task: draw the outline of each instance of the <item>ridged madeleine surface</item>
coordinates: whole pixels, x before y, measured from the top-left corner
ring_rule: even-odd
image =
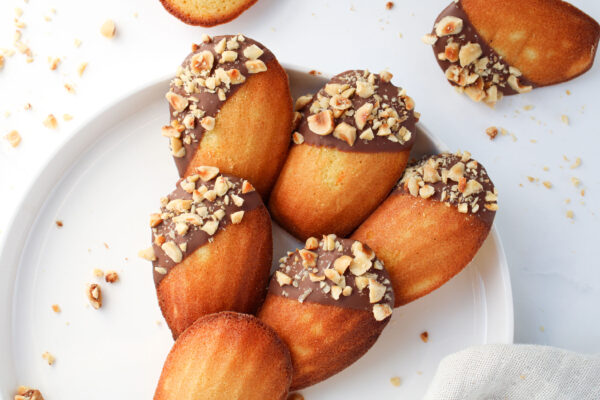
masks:
[[[270,328],[253,316],[229,312],[208,315],[198,320],[178,338],[167,358],[153,400],[271,400],[285,400],[291,380],[292,370],[289,352],[285,345]]]
[[[441,202],[428,200],[405,194],[392,193],[377,209],[353,234],[352,238],[360,241],[371,247],[383,262],[390,276],[394,290],[396,307],[406,304],[423,296],[440,287],[464,268],[473,258],[489,233],[490,228],[474,215],[461,213],[454,207]]]
[[[563,82],[578,76],[591,68],[600,35],[600,27],[596,21],[569,3],[559,0],[461,0],[462,7],[481,36],[487,42],[511,64],[520,69],[527,78],[539,86],[544,86]]]
[[[198,248],[172,269],[157,286],[157,294],[162,312],[175,338],[201,316],[221,311],[234,311],[248,313],[255,313],[264,298],[271,265],[272,253],[271,222],[266,207],[263,206],[245,213],[242,223],[228,226],[214,236],[214,240]]]
[[[338,373],[356,361],[370,349],[381,333],[387,322],[376,321],[371,311],[344,308],[313,303],[301,303],[296,300],[269,294],[259,313],[259,318],[275,330],[281,339],[288,345],[292,359],[294,373],[291,390],[296,390],[312,385]]]
[[[258,0],[160,0],[167,11],[182,21],[188,24],[209,27],[225,23],[234,19],[255,3]]]
[[[334,148],[313,146],[306,144],[292,147],[270,198],[269,208],[274,218],[289,232],[301,240],[314,236],[319,237],[323,234],[332,233],[344,238],[372,212],[391,190],[400,177],[408,159],[409,151],[397,152],[365,153],[340,151]]]

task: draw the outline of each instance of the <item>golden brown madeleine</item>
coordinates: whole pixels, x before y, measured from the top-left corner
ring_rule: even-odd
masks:
[[[368,216],[387,195],[400,177],[415,139],[415,125],[419,114],[414,112],[414,101],[390,82],[392,75],[386,71],[379,75],[363,71],[352,70],[337,75],[310,100],[304,96],[306,104],[298,129],[293,135],[294,143],[271,195],[269,206],[272,215],[286,230],[302,240],[331,232],[343,237],[347,235]]]
[[[343,370],[364,355],[375,342],[388,322],[394,302],[394,296],[389,277],[382,263],[371,249],[354,240],[338,238],[331,233],[319,241],[315,238],[309,238],[304,249],[291,252],[280,260],[280,266],[271,280],[267,297],[258,315],[266,324],[272,327],[288,346],[291,352],[294,374],[291,389],[295,390],[315,384]]]
[[[476,102],[483,101],[493,104],[503,96],[527,92],[536,87],[551,85],[572,79],[591,69],[600,35],[600,27],[596,21],[575,7],[561,0],[460,0],[449,5],[437,18],[432,33],[425,36],[423,41],[433,45],[434,53],[449,82]]]
[[[410,302],[429,293],[442,285],[459,272],[472,260],[490,231],[497,208],[497,192],[485,169],[466,152],[462,154],[444,154],[427,157],[408,166],[401,181],[393,192],[363,224],[353,233],[352,238],[363,242],[370,246],[384,263],[390,275],[394,289],[396,307]]]
[[[160,0],[167,11],[182,21],[188,24],[209,27],[225,23],[230,21],[236,18],[247,9],[257,2],[257,0]]]
[[[292,376],[292,368],[288,349],[274,331],[254,316],[230,312],[221,312],[200,318],[177,339],[167,358],[153,400],[243,400],[285,400],[287,395]]]
[[[269,277],[272,255],[271,221],[268,213],[259,195],[248,181],[230,175],[222,174],[214,167],[200,167],[197,173],[179,181],[176,191],[161,200],[161,212],[151,216],[153,243],[153,270],[159,304],[175,339],[200,316],[221,311],[256,312],[264,297]]]
[[[272,53],[261,44],[241,35],[232,35],[211,37],[206,36],[201,44],[194,46],[194,50],[184,61],[171,83],[171,87],[166,96],[170,105],[171,125],[163,128],[163,135],[170,138],[171,148],[180,176],[184,177],[194,173],[196,166],[213,165],[223,171],[249,180],[263,197],[267,196],[284,162],[289,146],[293,113],[287,74],[279,64]]]

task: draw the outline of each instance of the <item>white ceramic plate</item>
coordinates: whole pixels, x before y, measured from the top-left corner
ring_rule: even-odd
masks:
[[[159,206],[158,199],[173,189],[177,174],[166,143],[158,130],[169,118],[164,96],[169,84],[165,77],[115,103],[86,124],[58,151],[34,182],[6,233],[0,256],[3,278],[0,282],[0,399],[11,399],[18,384],[39,388],[47,400],[75,400],[84,395],[88,400],[151,399],[164,360],[172,344],[171,336],[158,308],[150,264],[136,256],[138,250],[147,247],[150,235],[146,217]],[[508,268],[498,233],[494,229],[471,265],[439,290],[394,312],[393,318],[379,340],[366,356],[340,374],[303,392],[307,399],[350,399],[374,395],[380,399],[403,398],[417,399],[423,395],[440,359],[446,355],[474,344],[513,342],[513,308]],[[122,279],[112,286],[103,282],[104,306],[95,311],[88,303],[85,293],[86,284],[99,281],[91,272],[96,268],[117,271]],[[294,97],[316,90],[326,79],[301,72],[298,68],[288,67]],[[414,154],[443,150],[444,146],[421,126]],[[274,227],[275,259],[300,244],[279,228]],[[57,357],[52,367],[41,358],[45,350]],[[402,379],[401,387],[395,387],[388,381],[396,375]],[[429,343],[423,343],[419,336],[422,331],[429,332]],[[50,307],[57,303],[63,311],[55,314]],[[64,227],[57,228],[56,220],[63,221]]]

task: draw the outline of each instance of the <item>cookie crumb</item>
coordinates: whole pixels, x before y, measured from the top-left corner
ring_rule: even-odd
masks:
[[[114,21],[109,19],[105,21],[102,25],[100,29],[100,33],[105,37],[111,39],[115,36],[116,32],[116,27]]]
[[[494,126],[489,126],[485,131],[488,136],[489,136],[490,140],[493,140],[498,134],[498,129]]]
[[[386,8],[387,10],[391,10],[394,6],[394,3],[390,1],[389,0],[386,4]]]
[[[53,311],[53,312],[58,313],[62,312],[61,311],[61,309],[59,305],[57,304],[53,304],[51,307]]]
[[[93,274],[95,277],[102,278],[104,276],[104,272],[100,269],[97,268],[93,270]]]
[[[552,183],[548,181],[544,181],[542,182],[543,184],[547,189],[551,189],[553,185],[552,184]]]
[[[566,94],[569,95],[571,95],[571,91],[570,90],[566,90]]]
[[[427,331],[425,331],[420,334],[420,336],[421,340],[425,343],[427,343],[429,339],[429,336]]]
[[[401,378],[397,376],[390,378],[390,382],[393,386],[397,387],[401,386]]]
[[[72,120],[73,118],[73,116],[69,114],[63,114],[63,120],[67,122]]]
[[[108,271],[106,274],[105,279],[107,283],[114,283],[118,281],[119,280],[119,276],[117,272],[115,271]]]
[[[47,361],[48,365],[52,365],[55,363],[56,359],[52,354],[46,351],[42,354],[42,358]]]
[[[17,147],[21,142],[21,137],[17,130],[12,130],[12,131],[5,135],[5,138],[13,148]]]
[[[561,120],[565,125],[569,125],[569,118],[568,116],[563,114],[562,116],[561,114]]]
[[[579,179],[575,177],[572,177],[571,180],[572,184],[576,187],[578,187],[580,184],[581,183]]]
[[[535,108],[533,105],[525,105],[524,107],[523,105],[523,110],[528,111],[529,111]]]
[[[64,226],[63,222],[61,221],[63,220],[56,220],[55,223],[58,228],[60,228]]]
[[[56,129],[58,126],[57,120],[53,114],[50,114],[44,119],[43,124],[44,126],[50,129]]]

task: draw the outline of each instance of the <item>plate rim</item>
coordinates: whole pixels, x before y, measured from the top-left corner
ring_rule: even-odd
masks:
[[[94,134],[83,134],[88,127],[92,126],[106,114],[115,112],[132,97],[139,96],[142,92],[169,81],[173,74],[165,74],[138,85],[122,94],[88,117],[80,121],[72,128],[62,144],[53,151],[34,175],[16,203],[17,204],[0,237],[0,265],[12,260],[16,266],[11,268],[5,276],[0,286],[7,288],[0,298],[0,313],[8,312],[9,320],[13,320],[14,310],[14,289],[15,279],[29,235],[47,198],[63,178],[66,171],[77,161],[80,156],[69,157],[67,161],[60,159],[63,154],[78,145],[85,147],[93,146],[95,141],[100,140],[102,135]],[[502,241],[496,225],[493,225],[490,235],[496,244],[499,257],[499,271],[503,287],[505,319],[504,332],[497,335],[501,339],[493,342],[514,343],[514,305],[509,266]],[[13,359],[12,341],[14,326],[4,331],[10,333],[6,336],[0,331],[0,342],[9,341],[10,352],[3,354],[0,358],[8,357],[11,364]],[[447,150],[448,146],[420,122],[419,127],[441,149]],[[288,63],[280,63],[286,71],[309,74],[305,67]],[[9,247],[9,238],[16,235],[19,242]],[[326,79],[334,75],[322,71],[319,76]],[[486,329],[485,343],[491,343]],[[39,185],[43,183],[45,187],[41,189],[44,195],[40,195]]]

